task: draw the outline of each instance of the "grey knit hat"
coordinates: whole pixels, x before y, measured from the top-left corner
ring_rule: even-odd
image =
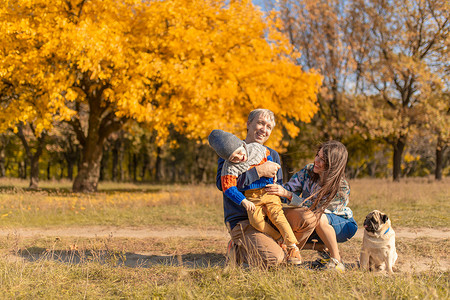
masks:
[[[236,149],[243,145],[243,141],[239,139],[239,138],[232,134],[218,129],[214,129],[208,137],[209,144],[216,152],[222,159],[228,160],[233,153]]]

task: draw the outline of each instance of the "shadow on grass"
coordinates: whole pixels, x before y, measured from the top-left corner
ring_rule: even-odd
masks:
[[[106,264],[114,266],[125,266],[135,268],[143,267],[143,268],[157,265],[172,266],[182,266],[190,268],[205,268],[215,266],[225,266],[226,258],[223,254],[212,253],[196,254],[192,253],[173,255],[147,255],[125,252],[102,250],[86,250],[82,251],[76,250],[53,250],[37,247],[32,247],[18,251],[17,255],[31,262],[46,260],[54,261],[71,264],[77,264],[89,262],[96,262],[102,264]]]
[[[196,254],[192,253],[173,255],[148,255],[126,252],[99,250],[95,251],[91,250],[80,251],[76,250],[52,250],[36,247],[31,247],[24,250],[20,250],[17,255],[31,262],[47,260],[70,264],[80,264],[90,262],[95,262],[112,266],[124,266],[134,268],[146,268],[158,265],[165,266],[181,266],[189,268],[205,268],[217,266],[222,267],[226,267],[226,256],[222,254],[210,253]],[[313,261],[304,261],[299,267],[303,269],[316,269],[313,265]],[[346,270],[360,269],[357,263],[344,263]]]

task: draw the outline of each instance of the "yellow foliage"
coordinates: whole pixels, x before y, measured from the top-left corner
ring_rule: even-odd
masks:
[[[290,46],[288,39],[280,33],[275,12],[266,17],[248,0],[236,1],[197,0],[151,1],[114,1],[2,0],[0,6],[0,88],[2,95],[0,118],[0,130],[13,127],[21,121],[34,123],[39,130],[50,129],[54,120],[67,120],[78,117],[71,102],[91,104],[101,100],[100,107],[110,107],[118,118],[132,119],[146,124],[157,130],[161,140],[167,135],[169,125],[193,138],[205,138],[212,129],[220,128],[240,134],[245,132],[246,117],[253,108],[263,107],[273,110],[280,125],[274,129],[274,142],[281,140],[281,126],[285,127],[290,135],[297,136],[298,130],[290,120],[309,121],[317,110],[316,97],[322,77],[313,71],[306,73],[295,63],[300,54]]]
[[[420,155],[415,155],[415,156],[409,153],[406,153],[403,159],[405,163],[409,163],[415,161],[419,161],[420,159]]]

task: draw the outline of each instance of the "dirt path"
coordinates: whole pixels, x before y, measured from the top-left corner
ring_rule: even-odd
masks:
[[[139,228],[131,227],[96,226],[87,226],[85,227],[43,228],[6,228],[0,229],[0,237],[19,237],[23,238],[58,237],[102,238],[106,237],[123,238],[167,238],[171,237],[213,239],[222,240],[224,245],[228,241],[229,236],[226,230],[205,230],[188,228],[158,227]],[[155,252],[139,251],[125,254],[126,259],[121,263],[130,267],[145,267],[157,264],[181,264],[192,267],[197,266],[207,267],[211,265],[225,266],[225,254],[217,253],[170,255]],[[420,257],[410,257],[402,254],[396,265],[396,272],[413,272],[433,270],[448,271],[450,267],[450,260],[446,258]],[[450,239],[450,228],[437,229],[427,228],[395,228],[397,239],[416,239],[428,237],[446,240]],[[73,263],[78,263],[83,255],[79,256],[70,251],[60,250],[53,254],[51,259]],[[18,256],[10,254],[10,259],[17,259],[33,261],[42,257],[48,258],[48,254],[31,254],[23,253]],[[306,265],[316,258],[314,252],[306,251],[304,258]],[[355,262],[345,263],[348,269],[357,268],[356,258]],[[359,229],[355,236],[357,238],[362,238],[363,230]],[[100,254],[99,259],[109,259],[104,257]]]
[[[145,228],[121,227],[102,226],[89,226],[85,227],[44,228],[6,228],[0,229],[0,236],[19,235],[22,237],[47,236],[81,237],[90,238],[110,236],[116,237],[139,238],[154,238],[177,237],[203,237],[228,238],[228,234],[225,230],[206,230],[183,228],[157,228],[153,227]],[[437,229],[427,228],[395,228],[396,238],[415,238],[426,237],[448,239],[450,238],[450,228]],[[359,229],[354,237],[362,238],[363,234],[363,230]]]

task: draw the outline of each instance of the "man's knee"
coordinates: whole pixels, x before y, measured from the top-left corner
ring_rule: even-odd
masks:
[[[246,220],[238,223],[230,232],[231,238],[238,247],[239,251],[238,252],[242,261],[251,265],[255,264],[272,265],[280,263],[284,258],[284,252],[273,239],[256,229],[250,224],[250,220]]]
[[[282,263],[285,259],[285,255],[282,249],[273,241],[273,248],[269,246],[269,247],[263,249],[259,246],[249,243],[242,243],[237,247],[237,251],[240,263],[244,263],[254,267],[263,267],[263,268],[276,266]]]
[[[272,266],[276,266],[284,262],[285,258],[285,255],[281,248],[279,249],[282,251],[277,251],[271,252],[269,256],[267,257],[266,262],[267,266],[271,267]]]

